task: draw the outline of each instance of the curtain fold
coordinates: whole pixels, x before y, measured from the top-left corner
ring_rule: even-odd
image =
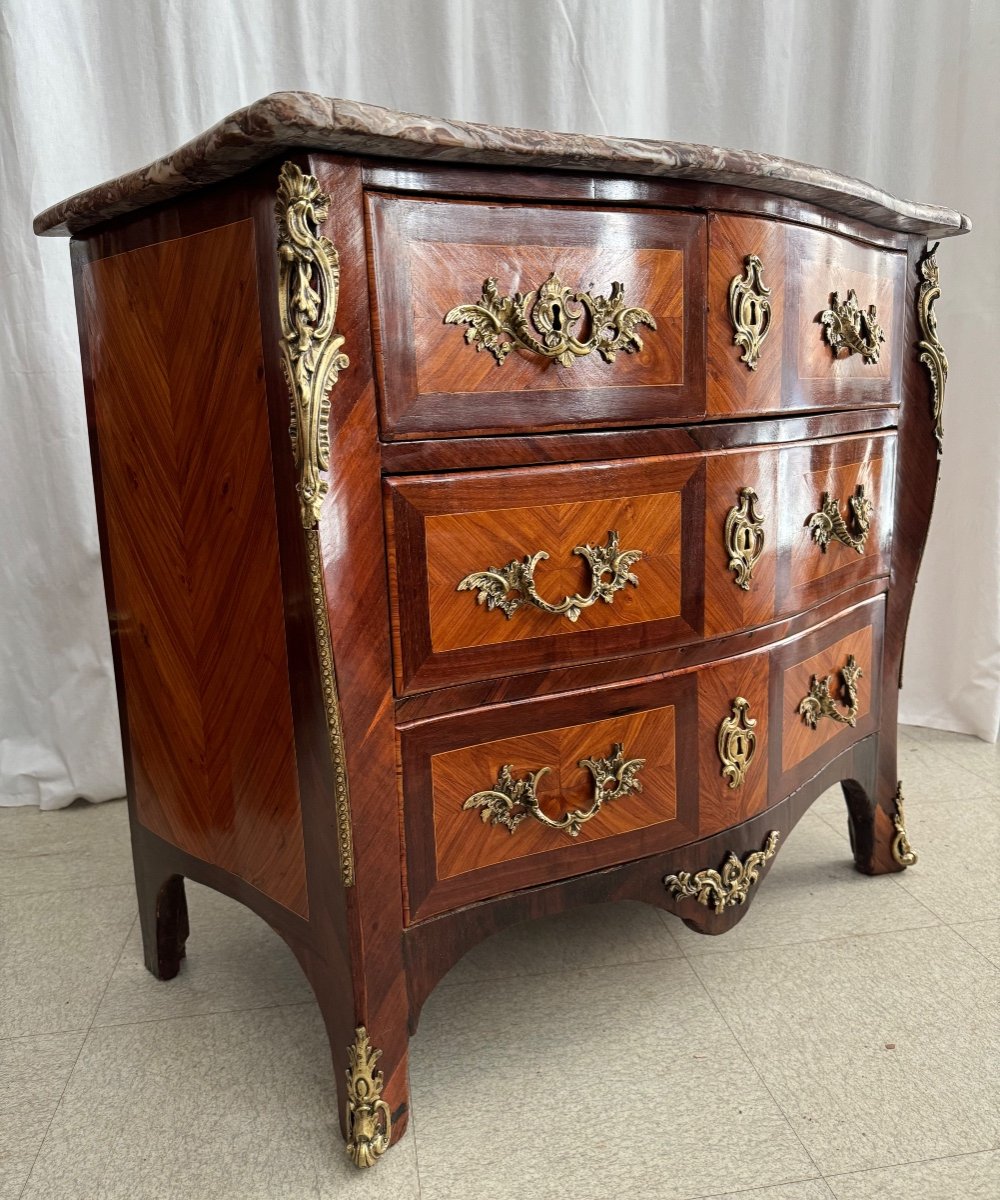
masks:
[[[461,0],[310,2],[306,0],[146,0],[8,0],[0,12],[0,74],[2,258],[0,262],[0,654],[0,803],[63,807],[79,795],[95,801],[121,794],[124,787],[93,499],[67,244],[31,236],[31,217],[44,205],[167,152],[228,112],[273,90],[305,89],[417,112],[504,124],[695,141],[767,151],[858,175],[908,198],[943,203],[972,214],[974,234],[941,247],[940,334],[952,361],[945,415],[945,454],[936,510],[910,624],[901,712],[904,720],[996,738],[1000,717],[1000,449],[993,382],[998,306],[1000,162],[994,140],[1000,117],[995,65],[1000,55],[1000,6],[987,0],[842,1],[833,7],[794,0],[635,0],[615,7],[589,0],[510,0],[489,6]]]

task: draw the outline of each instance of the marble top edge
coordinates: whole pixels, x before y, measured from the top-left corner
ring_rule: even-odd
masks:
[[[393,157],[656,176],[744,187],[798,198],[887,229],[939,237],[969,231],[970,218],[954,210],[902,200],[863,181],[809,165],[756,152],[726,149],[692,143],[551,132],[494,126],[403,113],[360,102],[322,97],[308,92],[277,92],[233,113],[171,153],[146,166],[80,192],[44,210],[33,221],[39,235],[72,235],[126,214],[235,175],[287,149],[329,151]]]

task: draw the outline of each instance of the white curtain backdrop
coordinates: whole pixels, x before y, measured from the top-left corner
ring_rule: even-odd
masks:
[[[939,255],[945,293],[939,307],[940,332],[951,359],[942,480],[909,632],[902,719],[995,739],[1000,715],[1000,455],[996,392],[1000,280],[1000,86],[1000,4],[995,0],[671,0],[321,0],[4,0],[0,8],[0,223],[0,446],[0,803],[62,807],[78,796],[101,801],[124,791],[101,577],[67,243],[32,238],[31,217],[47,204],[166,152],[230,111],[276,89],[306,89],[416,112],[503,124],[705,142],[770,152],[855,174],[905,197],[964,209],[974,218],[974,234],[944,245]]]

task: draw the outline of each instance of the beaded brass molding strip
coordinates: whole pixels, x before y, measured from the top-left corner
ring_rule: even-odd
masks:
[[[500,367],[514,348],[536,353],[565,367],[596,351],[606,362],[613,363],[618,351],[641,351],[644,345],[637,326],[644,325],[656,330],[656,321],[646,309],[625,305],[623,283],[613,282],[608,296],[594,295],[587,291],[572,291],[554,272],[535,290],[508,296],[500,295],[497,278],[486,278],[479,302],[455,306],[444,317],[444,323],[469,325],[465,335],[466,342],[491,353]],[[577,338],[576,334],[585,332],[586,336]]]
[[[742,861],[734,852],[730,852],[720,871],[705,869],[693,875],[689,872],[667,875],[663,881],[667,890],[678,900],[693,898],[721,915],[727,908],[742,904],[746,901],[750,888],[758,881],[761,867],[775,855],[781,831],[773,830],[768,833],[763,849],[749,854]]]
[[[356,1167],[370,1168],[390,1145],[392,1123],[390,1110],[386,1102],[381,1098],[384,1081],[382,1072],[375,1069],[383,1051],[373,1049],[366,1028],[362,1025],[356,1028],[354,1043],[348,1047],[347,1093],[346,1108],[347,1154]]]
[[[919,263],[922,280],[918,288],[918,317],[922,338],[918,343],[919,361],[926,366],[930,375],[932,391],[932,416],[934,423],[934,430],[939,454],[943,448],[943,406],[948,373],[948,360],[937,334],[937,322],[935,305],[941,293],[939,282],[939,270],[935,255],[939,243],[935,243],[926,250]]]
[[[330,201],[315,177],[303,174],[295,164],[287,161],[281,168],[275,210],[278,258],[278,298],[281,333],[282,363],[292,402],[290,434],[299,479],[297,486],[302,524],[305,532],[313,618],[334,780],[341,874],[345,887],[354,884],[354,860],[346,759],[329,622],[318,527],[319,516],[328,484],[322,473],[329,468],[329,392],[350,360],[340,351],[345,339],[333,331],[339,296],[339,257],[331,242],[318,231],[328,215]]]
[[[912,848],[908,838],[905,824],[904,801],[901,782],[899,780],[895,796],[896,812],[893,817],[893,824],[896,832],[891,845],[892,857],[897,864],[905,868],[915,865],[918,860],[918,855]]]

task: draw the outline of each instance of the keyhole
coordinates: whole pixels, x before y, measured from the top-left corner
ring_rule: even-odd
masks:
[[[748,324],[752,326],[756,326],[758,322],[757,305],[755,300],[751,299],[749,306],[749,317]]]
[[[552,327],[554,331],[561,332],[562,327],[561,314],[561,308],[558,304],[554,304],[552,311]]]

